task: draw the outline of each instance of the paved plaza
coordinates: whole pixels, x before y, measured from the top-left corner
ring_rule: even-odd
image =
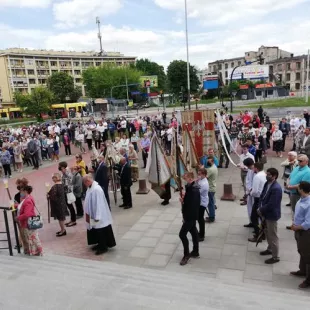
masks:
[[[192,259],[187,266],[179,267],[179,262],[183,255],[182,246],[178,235],[182,222],[181,208],[178,193],[173,193],[171,203],[167,206],[161,206],[159,197],[152,191],[145,195],[135,195],[138,188],[137,182],[132,188],[133,198],[133,209],[127,210],[117,207],[120,202],[120,193],[118,193],[119,203],[115,205],[111,194],[111,205],[114,222],[113,227],[117,242],[117,246],[106,254],[98,257],[86,246],[86,227],[83,219],[79,220],[77,226],[67,229],[67,236],[62,238],[56,238],[55,233],[58,229],[58,222],[52,219],[50,224],[47,223],[47,207],[45,182],[51,182],[52,173],[57,171],[57,163],[50,163],[37,171],[27,171],[23,174],[29,178],[34,188],[33,195],[45,221],[44,227],[40,232],[40,237],[43,243],[45,253],[97,260],[104,262],[108,261],[124,265],[173,271],[229,281],[259,284],[276,287],[297,288],[300,280],[288,275],[290,271],[298,269],[299,256],[297,250],[293,232],[284,228],[291,223],[290,208],[285,206],[288,201],[287,195],[283,194],[282,217],[279,222],[280,252],[281,262],[274,265],[268,265],[264,264],[265,257],[260,256],[258,252],[267,248],[266,242],[256,247],[254,243],[250,243],[246,240],[252,236],[252,229],[242,227],[248,223],[246,206],[239,206],[239,199],[242,195],[240,175],[239,170],[231,165],[228,169],[219,169],[219,179],[217,183],[217,205],[216,222],[212,224],[206,224],[206,237],[204,242],[200,243],[200,259]],[[225,202],[220,200],[223,190],[224,183],[232,183],[233,191],[237,196],[236,202]],[[269,157],[266,167],[277,167],[282,175],[280,164],[284,159]],[[0,188],[0,205],[7,205],[9,199],[1,183]],[[11,194],[15,193],[15,173],[14,178],[10,179]],[[74,162],[74,157],[66,158],[71,166]],[[1,231],[3,227],[3,219],[1,215],[0,219]],[[144,177],[144,172],[140,171],[140,178]]]

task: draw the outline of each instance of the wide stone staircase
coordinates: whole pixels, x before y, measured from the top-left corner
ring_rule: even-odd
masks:
[[[49,255],[42,257],[7,256],[3,252],[0,256],[0,310],[32,310],[37,309],[82,310],[113,309],[117,310],[160,309],[178,310],[187,309],[206,309],[253,310],[259,309],[274,310],[310,309],[310,291],[304,292],[296,290],[279,289],[249,284],[237,283],[226,283],[222,281],[203,277],[203,275],[191,275],[158,270],[133,267],[106,262],[86,260],[60,256]]]

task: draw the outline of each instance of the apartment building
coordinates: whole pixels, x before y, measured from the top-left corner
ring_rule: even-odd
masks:
[[[270,82],[275,82],[287,86],[292,92],[296,92],[301,91],[306,88],[307,72],[307,55],[297,56],[287,57],[271,61],[267,63],[269,66]],[[310,72],[308,78],[310,80]]]
[[[13,103],[13,95],[15,91],[19,91],[23,93],[30,93],[36,87],[40,85],[46,85],[47,80],[50,75],[55,72],[65,72],[74,78],[75,85],[82,88],[83,95],[85,95],[85,88],[82,81],[82,72],[91,66],[98,67],[105,63],[112,63],[118,65],[128,65],[136,62],[136,57],[132,56],[126,56],[117,52],[108,52],[101,56],[94,52],[75,52],[47,50],[34,50],[14,48],[4,50],[0,50],[0,103],[3,105]]]
[[[234,58],[219,60],[212,62],[208,64],[208,74],[220,74],[225,84],[228,85],[230,77],[228,73],[229,69],[239,66],[246,65],[246,63],[252,62],[257,60],[260,55],[264,59],[263,63],[266,64],[269,62],[279,59],[294,56],[291,53],[280,49],[277,47],[270,47],[262,46],[256,51],[249,51],[244,53],[244,56]]]

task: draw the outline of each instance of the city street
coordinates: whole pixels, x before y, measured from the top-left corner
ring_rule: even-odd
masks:
[[[240,175],[239,170],[231,165],[228,169],[220,169],[216,195],[218,207],[215,224],[206,224],[206,240],[200,244],[200,259],[191,261],[188,265],[183,267],[179,266],[179,262],[182,257],[182,245],[179,239],[178,235],[182,220],[178,193],[174,193],[170,204],[164,207],[160,205],[161,200],[152,190],[146,195],[135,195],[138,188],[137,182],[132,188],[133,198],[133,209],[127,210],[117,207],[120,202],[120,193],[118,193],[119,203],[115,205],[111,194],[111,205],[114,222],[113,227],[117,242],[117,246],[106,254],[98,257],[89,249],[86,243],[86,230],[84,219],[80,219],[77,226],[67,229],[67,236],[62,238],[56,238],[55,233],[58,229],[58,223],[52,219],[50,224],[47,223],[47,207],[45,181],[51,183],[51,174],[57,171],[57,163],[52,163],[40,168],[38,171],[25,171],[24,176],[28,178],[34,189],[33,195],[40,211],[44,218],[44,227],[39,231],[46,255],[56,254],[80,258],[86,258],[103,262],[108,261],[124,265],[167,270],[213,278],[218,278],[227,281],[261,284],[265,286],[296,288],[300,280],[288,275],[290,271],[298,269],[299,256],[297,251],[293,232],[284,228],[291,223],[290,208],[285,206],[288,201],[287,195],[283,194],[282,215],[278,228],[280,239],[280,254],[281,262],[272,266],[264,264],[264,257],[260,256],[258,252],[266,248],[266,242],[256,247],[254,243],[250,243],[246,240],[252,236],[252,230],[242,226],[248,223],[246,206],[239,206],[239,199],[242,195]],[[220,200],[223,190],[223,184],[231,183],[237,198],[235,202],[224,202]],[[273,152],[269,152],[267,167],[277,167],[281,173],[280,163],[284,160],[272,156]],[[0,205],[8,206],[8,198],[2,183],[0,183]],[[14,178],[9,181],[11,194],[15,194],[15,180],[18,174],[14,174]],[[67,160],[71,166],[74,162],[74,156]],[[1,213],[0,218],[1,231],[3,229],[3,219]],[[141,171],[140,178],[144,177]]]

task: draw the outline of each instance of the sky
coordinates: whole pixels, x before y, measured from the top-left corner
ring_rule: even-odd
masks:
[[[99,51],[99,44],[97,33],[96,17],[100,17],[102,34],[103,50],[108,51],[117,51],[123,54],[140,58],[148,58],[166,67],[173,60],[186,60],[185,15],[185,0],[0,0],[0,49],[15,47],[41,49],[88,51]],[[277,46],[296,55],[305,54],[310,46],[310,0],[261,0],[257,1],[241,0],[187,0],[188,9],[189,55],[191,64],[200,69],[206,68],[209,62],[221,59],[244,56],[245,51],[255,51],[261,46]]]

